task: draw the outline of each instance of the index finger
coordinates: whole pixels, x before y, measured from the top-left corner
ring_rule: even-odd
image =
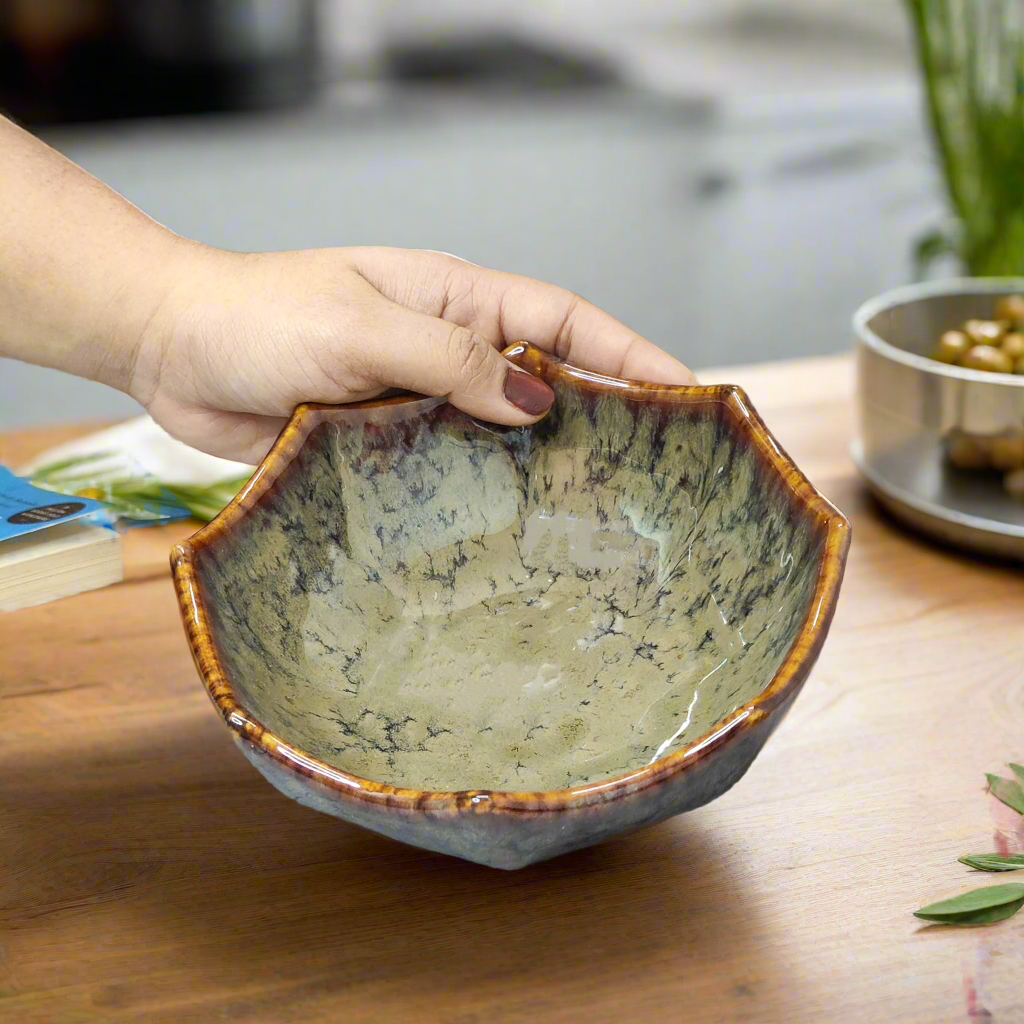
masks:
[[[578,367],[603,374],[654,383],[681,385],[697,383],[691,371],[682,363],[593,304],[565,288],[518,275],[486,268],[438,251],[377,249],[348,249],[356,267],[371,284],[391,300],[415,310],[473,330],[498,347],[526,340]]]
[[[648,382],[681,385],[696,384],[696,378],[685,365],[598,307],[572,292],[558,286],[515,275],[469,266],[465,272],[477,274],[474,290],[482,293],[478,308],[492,306],[503,344],[527,340],[575,366],[611,376]]]

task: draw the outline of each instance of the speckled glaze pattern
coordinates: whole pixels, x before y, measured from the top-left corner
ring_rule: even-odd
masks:
[[[849,525],[790,464],[736,388],[658,388],[582,373],[522,344],[507,357],[548,380],[557,395],[551,414],[532,428],[501,429],[481,424],[438,399],[399,398],[340,409],[302,407],[243,495],[172,557],[185,623],[200,672],[244,752],[275,786],[299,802],[413,844],[499,867],[518,867],[690,809],[720,795],[743,774],[803,682],[831,620],[849,541]]]

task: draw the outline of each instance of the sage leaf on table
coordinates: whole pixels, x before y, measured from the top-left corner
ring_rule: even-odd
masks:
[[[973,890],[956,897],[927,905],[914,912],[914,916],[929,922],[959,925],[972,925],[992,923],[1012,917],[1024,904],[1024,883],[1008,883]]]
[[[1004,856],[992,853],[984,853],[982,854],[968,854],[958,858],[960,863],[980,871],[994,872],[1024,870],[1024,854],[1015,854]]]
[[[1010,763],[1009,766],[1022,782],[1024,782],[1024,765]]]
[[[1003,803],[1024,816],[1024,789],[1018,782],[992,774],[986,774],[990,793]]]

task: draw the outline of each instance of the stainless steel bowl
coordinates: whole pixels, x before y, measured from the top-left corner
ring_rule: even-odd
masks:
[[[898,519],[935,539],[984,554],[1024,561],[1024,503],[1007,494],[999,473],[956,469],[946,456],[949,438],[960,432],[979,438],[1024,433],[1024,376],[988,373],[942,364],[925,356],[941,334],[970,318],[991,319],[997,297],[1024,293],[1024,278],[954,279],[899,288],[868,302],[855,313],[860,433],[852,454],[875,497]]]

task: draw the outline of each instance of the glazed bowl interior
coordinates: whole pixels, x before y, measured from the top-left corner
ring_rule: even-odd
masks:
[[[217,658],[238,707],[291,748],[351,778],[429,792],[565,790],[627,775],[692,745],[766,690],[801,633],[813,625],[830,519],[807,498],[810,486],[778,471],[779,453],[764,443],[733,389],[640,389],[578,373],[575,380],[550,377],[558,397],[551,413],[533,428],[499,429],[478,422],[439,399],[397,400],[346,410],[306,407],[279,473],[230,529],[214,529],[194,549],[194,574]]]

